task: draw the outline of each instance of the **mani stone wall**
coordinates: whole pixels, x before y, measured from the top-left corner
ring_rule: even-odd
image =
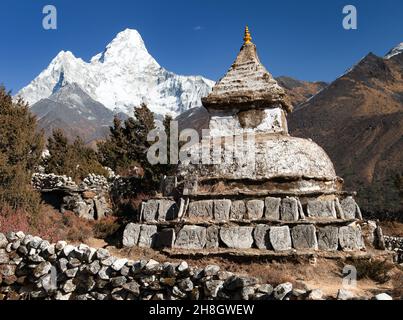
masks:
[[[204,200],[187,203],[182,198],[179,205],[175,201],[167,199],[151,200],[143,203],[140,218],[140,223],[131,223],[126,226],[123,236],[123,246],[130,247],[135,246],[157,248],[197,249],[215,249],[219,248],[242,249],[254,248],[279,252],[294,250],[313,251],[319,250],[326,251],[357,251],[365,249],[361,228],[359,222],[361,215],[358,206],[352,197],[345,198],[340,202],[336,200],[311,200],[306,205],[306,215],[299,198],[278,198],[268,197],[264,199],[244,200]]]
[[[114,257],[105,249],[94,249],[82,244],[78,246],[72,246],[63,241],[53,244],[39,238],[19,232],[5,235],[0,232],[0,300],[38,299],[73,300],[155,300],[202,299],[206,300],[219,299],[282,299],[291,294],[292,287],[290,283],[282,284],[275,288],[268,284],[262,284],[257,278],[237,275],[225,271],[221,271],[219,266],[212,265],[202,268],[190,267],[186,262],[176,263],[160,263],[154,260],[131,261],[127,259]]]

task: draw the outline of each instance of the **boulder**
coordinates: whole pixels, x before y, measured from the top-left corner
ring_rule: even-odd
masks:
[[[267,197],[265,200],[265,213],[264,217],[267,219],[274,220],[280,220],[280,214],[281,198],[279,198]]]
[[[138,245],[140,247],[151,248],[155,246],[156,239],[157,235],[157,226],[155,225],[143,225],[145,224],[141,225],[139,238]]]
[[[188,249],[203,249],[206,244],[206,228],[197,226],[193,226],[187,225],[182,228],[179,232],[176,239],[175,244],[175,248]]]
[[[316,229],[314,225],[300,225],[292,228],[292,231],[291,231],[293,247],[298,250],[302,250],[306,249],[317,250],[318,248],[318,244],[316,236]]]
[[[307,213],[309,217],[314,218],[332,218],[337,219],[337,217],[335,205],[334,201],[314,200],[312,201],[308,201],[307,208]]]
[[[229,220],[230,218],[230,212],[231,204],[231,200],[215,200],[214,203],[214,218],[215,220],[224,222]]]
[[[281,205],[281,220],[286,221],[298,221],[299,214],[298,211],[298,203],[297,199],[293,198],[286,198],[282,200]]]
[[[189,211],[189,217],[198,218],[213,218],[213,200],[201,200],[203,201],[198,201],[190,202],[189,204],[189,208],[188,213]]]
[[[159,207],[159,201],[157,200],[149,200],[143,204],[141,216],[142,221],[148,222],[152,222],[156,221]]]
[[[339,240],[339,228],[330,226],[325,226],[327,227],[319,228],[318,231],[318,246],[319,250],[328,251],[336,251],[338,250]]]
[[[238,201],[233,201],[231,206],[230,213],[230,219],[235,220],[243,220],[246,214],[246,207],[245,202],[241,200],[236,200]]]
[[[394,299],[389,295],[385,293],[381,293],[383,294],[379,294],[375,296],[375,300],[388,301],[388,300],[390,301]]]
[[[262,219],[264,212],[264,201],[262,200],[251,200],[247,202],[246,207],[247,210],[246,215],[246,219],[253,220],[257,220]]]
[[[215,226],[211,226],[207,228],[206,237],[206,248],[209,249],[218,248],[219,246],[219,227]]]
[[[341,208],[342,208],[345,219],[350,220],[355,219],[356,217],[357,204],[353,198],[354,197],[347,197],[341,201]]]
[[[252,247],[253,241],[252,233],[253,231],[253,227],[222,227],[220,230],[220,238],[227,247],[237,249],[248,249]]]
[[[179,209],[179,208],[175,201],[169,200],[159,200],[158,219],[158,221],[169,221],[174,220],[178,217]]]
[[[270,249],[270,243],[269,234],[270,226],[261,224],[255,227],[253,234],[256,246],[260,249],[264,250],[269,249]]]
[[[288,283],[281,284],[276,287],[273,291],[273,295],[276,300],[283,300],[286,296],[288,294],[291,292],[292,292],[293,287],[291,283],[287,282]]]
[[[271,245],[275,251],[284,251],[291,250],[292,248],[291,238],[290,234],[290,230],[288,226],[282,226],[280,227],[271,227],[269,231],[269,236]]]
[[[126,227],[123,233],[123,246],[126,247],[132,247],[137,245],[139,240],[141,225],[132,223],[129,223]]]

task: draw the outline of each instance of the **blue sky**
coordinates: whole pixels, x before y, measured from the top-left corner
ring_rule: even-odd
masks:
[[[52,58],[61,50],[69,50],[85,60],[102,51],[118,32],[128,28],[135,28],[141,33],[149,51],[164,68],[179,74],[199,74],[214,80],[220,78],[232,63],[242,43],[243,28],[248,23],[262,62],[275,76],[286,75],[309,81],[321,80],[332,81],[369,52],[382,55],[403,40],[403,0],[305,0],[284,0],[280,1],[262,0],[170,0],[150,0],[146,1],[128,0],[45,0],[2,0],[0,15],[0,82],[14,93],[29,82],[48,65]],[[45,31],[42,27],[42,8],[47,4],[54,4],[58,10],[58,30]],[[343,15],[342,10],[346,4],[354,4],[358,11],[358,30],[345,31],[342,26]]]

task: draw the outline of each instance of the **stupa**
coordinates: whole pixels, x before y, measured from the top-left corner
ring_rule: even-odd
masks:
[[[197,163],[184,162],[179,164],[176,178],[162,197],[144,202],[141,209],[140,223],[127,225],[122,243],[127,246],[171,247],[181,249],[211,250],[220,248],[237,249],[254,249],[280,251],[298,250],[303,251],[334,251],[341,250],[354,251],[365,250],[360,224],[362,220],[360,209],[354,199],[355,194],[343,191],[343,180],[337,176],[332,162],[324,150],[313,141],[289,136],[286,116],[293,110],[285,91],[261,63],[248,28],[245,29],[244,42],[236,59],[224,77],[219,80],[210,94],[201,101],[210,114],[209,130],[203,140],[191,148],[192,153],[205,160]],[[223,149],[218,152],[207,142],[215,141]]]

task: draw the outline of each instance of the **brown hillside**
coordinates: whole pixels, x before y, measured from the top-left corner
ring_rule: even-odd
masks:
[[[403,54],[397,55],[388,60],[369,54],[345,75],[335,81],[318,94],[297,108],[289,117],[289,123],[291,134],[302,137],[311,138],[325,148],[335,164],[338,174],[345,179],[346,187],[360,192],[358,197],[364,209],[369,213],[402,213],[403,141]]]

